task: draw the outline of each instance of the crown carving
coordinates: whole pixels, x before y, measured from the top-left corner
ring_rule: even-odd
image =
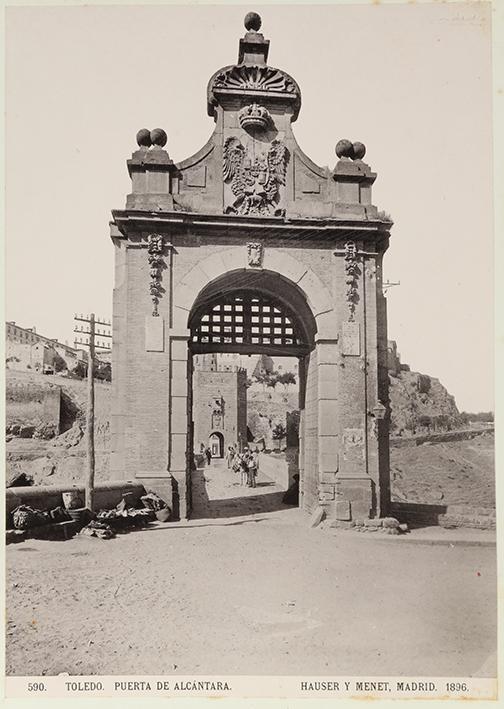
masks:
[[[262,130],[266,129],[267,126],[270,121],[270,115],[266,108],[255,103],[244,107],[239,112],[238,117],[241,127],[245,129],[254,128]]]

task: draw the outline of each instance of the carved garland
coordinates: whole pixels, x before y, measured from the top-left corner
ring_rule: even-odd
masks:
[[[354,321],[354,318],[356,306],[359,299],[358,290],[358,277],[360,274],[360,269],[357,260],[357,251],[355,242],[351,241],[345,242],[345,253],[344,257],[347,289],[346,294],[346,298],[349,309],[349,321]]]
[[[164,266],[163,255],[164,244],[162,235],[148,235],[148,258],[150,273],[150,282],[149,287],[151,298],[153,305],[153,310],[152,314],[155,318],[159,316],[158,309],[159,300],[163,290],[161,285],[162,275],[162,270]]]

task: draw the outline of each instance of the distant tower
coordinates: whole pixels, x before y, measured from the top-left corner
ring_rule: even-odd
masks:
[[[223,458],[228,447],[237,444],[240,449],[247,443],[247,396],[246,385],[247,377],[246,370],[235,366],[229,369],[227,365],[217,366],[217,355],[198,355],[193,374],[193,416],[194,448],[197,453],[202,445],[210,448],[213,458]]]

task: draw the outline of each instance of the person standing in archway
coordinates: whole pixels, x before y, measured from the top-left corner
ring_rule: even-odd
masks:
[[[208,445],[205,449],[205,454],[208,467],[209,466],[211,462],[212,456],[212,454],[209,446]]]
[[[249,455],[248,464],[248,486],[255,488],[256,486],[256,479],[258,471],[258,454],[257,449],[255,451],[251,451]]]
[[[248,477],[249,473],[248,458],[247,449],[239,456],[240,463],[241,481],[241,485],[248,485]]]

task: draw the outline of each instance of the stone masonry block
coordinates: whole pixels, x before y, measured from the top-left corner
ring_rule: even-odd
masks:
[[[306,266],[285,252],[270,248],[266,248],[264,253],[263,268],[271,271],[280,273],[286,278],[296,283],[303,277],[307,270]]]
[[[321,339],[335,339],[335,331],[334,333],[336,317],[334,310],[330,310],[319,313],[315,315],[316,325],[317,323],[317,337]]]
[[[335,485],[332,483],[328,483],[320,482],[318,486],[319,492],[324,493],[334,493],[335,489]]]
[[[210,281],[214,280],[226,272],[226,267],[220,253],[216,253],[206,258],[198,264],[199,268],[206,274],[208,280]]]
[[[187,430],[187,397],[171,397],[171,427],[172,433],[182,434],[186,434]]]
[[[306,295],[314,315],[332,310],[332,302],[328,292],[316,274],[309,269],[302,277],[298,283],[299,287],[303,290]]]
[[[331,343],[317,343],[317,360],[319,367],[322,365],[330,365],[334,367],[336,371],[340,361],[340,357],[339,348],[337,344],[337,340]]]
[[[180,283],[175,288],[173,297],[174,305],[190,311],[198,294],[199,289],[192,284]]]
[[[145,347],[146,351],[155,352],[164,352],[164,319],[161,317],[145,316]]]
[[[199,264],[193,266],[189,272],[185,274],[181,280],[177,283],[176,288],[177,289],[181,286],[187,285],[194,291],[197,293],[208,283],[208,277]]]
[[[334,475],[338,471],[339,465],[339,458],[338,454],[339,450],[339,436],[319,436],[318,441],[318,466],[321,473]]]
[[[187,379],[187,364],[185,360],[173,359],[171,366],[171,376],[173,380],[178,379],[183,379],[183,380]]]
[[[185,475],[186,463],[186,457],[187,437],[187,433],[176,433],[174,432],[171,437],[170,471],[172,474],[176,471],[184,471]]]
[[[319,499],[322,500],[334,500],[335,494],[334,490],[330,491],[319,491]]]
[[[351,514],[350,503],[347,501],[336,501],[335,506],[335,516],[338,521],[350,521],[352,517]]]
[[[360,481],[349,481],[351,480],[344,481],[339,479],[338,492],[342,492],[345,499],[353,501],[357,501],[370,500],[371,492],[371,479],[363,479],[362,484],[359,484]]]
[[[171,385],[171,395],[175,397],[186,397],[188,392],[188,383],[186,373],[186,368],[184,365],[184,374],[179,376],[172,374]]]
[[[338,376],[339,374],[337,365],[331,364],[319,363],[318,368],[318,379],[320,398],[327,399],[336,399],[338,396]]]
[[[335,400],[325,400],[323,399],[318,401],[319,429],[319,436],[326,436],[335,435],[337,432],[338,419],[340,412],[339,402]]]
[[[175,305],[173,309],[173,329],[180,329],[187,328],[190,311],[184,307],[182,307]]]
[[[340,441],[339,436],[335,435],[331,435],[327,436],[319,436],[318,441],[318,449],[320,454],[325,455],[331,456],[335,459],[334,466],[331,470],[337,470],[337,460],[339,451]]]
[[[370,518],[372,512],[371,501],[368,499],[358,501],[360,500],[353,500],[350,502],[352,519],[366,519]]]
[[[221,253],[221,258],[225,265],[227,271],[232,271],[246,268],[247,262],[247,254],[246,247],[245,245],[241,248],[239,247],[227,250]]]
[[[361,356],[361,347],[360,324],[357,322],[342,322],[342,354],[346,356]]]
[[[171,353],[172,361],[187,361],[188,357],[188,342],[185,338],[177,339],[171,336],[170,341]]]
[[[323,484],[330,484],[334,486],[336,482],[336,472],[324,472],[320,473],[320,483]]]
[[[337,455],[330,455],[324,454],[319,452],[318,460],[319,464],[319,469],[321,473],[334,474],[338,471],[338,459]]]

